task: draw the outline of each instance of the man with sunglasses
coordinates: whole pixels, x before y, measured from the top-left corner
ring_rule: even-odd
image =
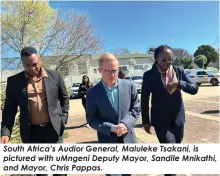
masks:
[[[15,118],[17,111],[18,106],[20,110],[20,131],[21,139],[23,143],[63,143],[63,134],[66,122],[67,124],[69,105],[69,97],[63,80],[59,72],[51,70],[45,69],[42,66],[42,59],[37,53],[36,49],[32,47],[26,47],[21,50],[21,61],[25,70],[17,74],[8,78],[7,86],[6,91],[6,97],[5,104],[2,117],[1,130],[1,143],[8,143],[12,133],[12,129],[14,125]]]
[[[108,53],[103,55],[99,59],[99,69],[98,69],[102,76],[102,80],[96,85],[87,92],[87,105],[86,114],[87,120],[90,126],[96,130],[97,130],[98,140],[99,143],[136,143],[136,138],[135,133],[133,127],[139,115],[140,111],[140,103],[135,85],[131,82],[124,79],[118,79],[118,66],[119,66],[117,58],[112,54]]]

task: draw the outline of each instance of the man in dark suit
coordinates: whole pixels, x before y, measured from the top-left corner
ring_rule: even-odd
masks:
[[[108,53],[101,56],[99,60],[99,71],[102,75],[102,80],[92,88],[87,91],[87,105],[86,114],[87,120],[90,126],[96,130],[97,130],[98,138],[99,143],[136,143],[136,138],[135,133],[133,127],[139,115],[140,111],[140,103],[137,92],[136,88],[133,82],[126,80],[118,79],[118,60],[113,54]]]
[[[6,95],[5,105],[3,110],[1,128],[1,139],[2,143],[8,143],[9,139],[10,139],[15,118],[17,111],[18,106],[20,110],[20,132],[21,138],[23,143],[63,143],[63,135],[64,129],[68,119],[69,99],[64,82],[59,72],[46,69],[42,69],[42,63],[41,58],[36,52],[35,48],[30,47],[26,47],[21,50],[21,59],[24,69],[22,72],[8,78],[7,82]]]
[[[123,79],[125,79],[126,75],[124,71],[120,70],[118,74],[118,78]]]
[[[173,53],[171,48],[166,45],[162,45],[155,50],[154,54],[155,62],[151,70],[144,73],[143,79],[141,100],[142,116],[142,122],[147,133],[151,134],[150,129],[153,125],[157,136],[160,143],[181,143],[184,133],[185,113],[184,106],[181,93],[181,90],[192,95],[196,94],[198,90],[198,86],[190,78],[187,74],[182,67],[172,66]],[[150,118],[149,109],[149,105],[150,95],[151,93],[151,120]],[[164,174],[170,176],[175,174]]]

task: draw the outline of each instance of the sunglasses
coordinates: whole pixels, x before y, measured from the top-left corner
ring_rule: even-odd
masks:
[[[161,59],[161,61],[165,63],[168,62],[172,62],[174,60],[172,59]]]
[[[174,55],[173,57],[168,59],[162,58],[161,57],[161,61],[165,63],[167,62],[171,62],[175,59]]]

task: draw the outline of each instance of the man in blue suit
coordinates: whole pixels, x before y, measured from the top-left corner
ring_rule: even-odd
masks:
[[[133,127],[141,111],[140,106],[140,102],[138,98],[138,94],[135,85],[130,81],[126,80],[118,79],[118,60],[113,54],[108,53],[101,56],[99,60],[99,69],[98,69],[102,76],[102,80],[96,85],[87,92],[87,105],[86,114],[87,120],[89,124],[93,129],[97,130],[98,140],[99,143],[137,143],[135,132]]]

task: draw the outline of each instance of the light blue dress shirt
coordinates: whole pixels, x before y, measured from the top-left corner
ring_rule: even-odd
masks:
[[[104,87],[109,100],[111,102],[112,106],[118,115],[119,109],[119,95],[118,84],[118,80],[116,83],[112,89],[111,89],[102,81]]]

